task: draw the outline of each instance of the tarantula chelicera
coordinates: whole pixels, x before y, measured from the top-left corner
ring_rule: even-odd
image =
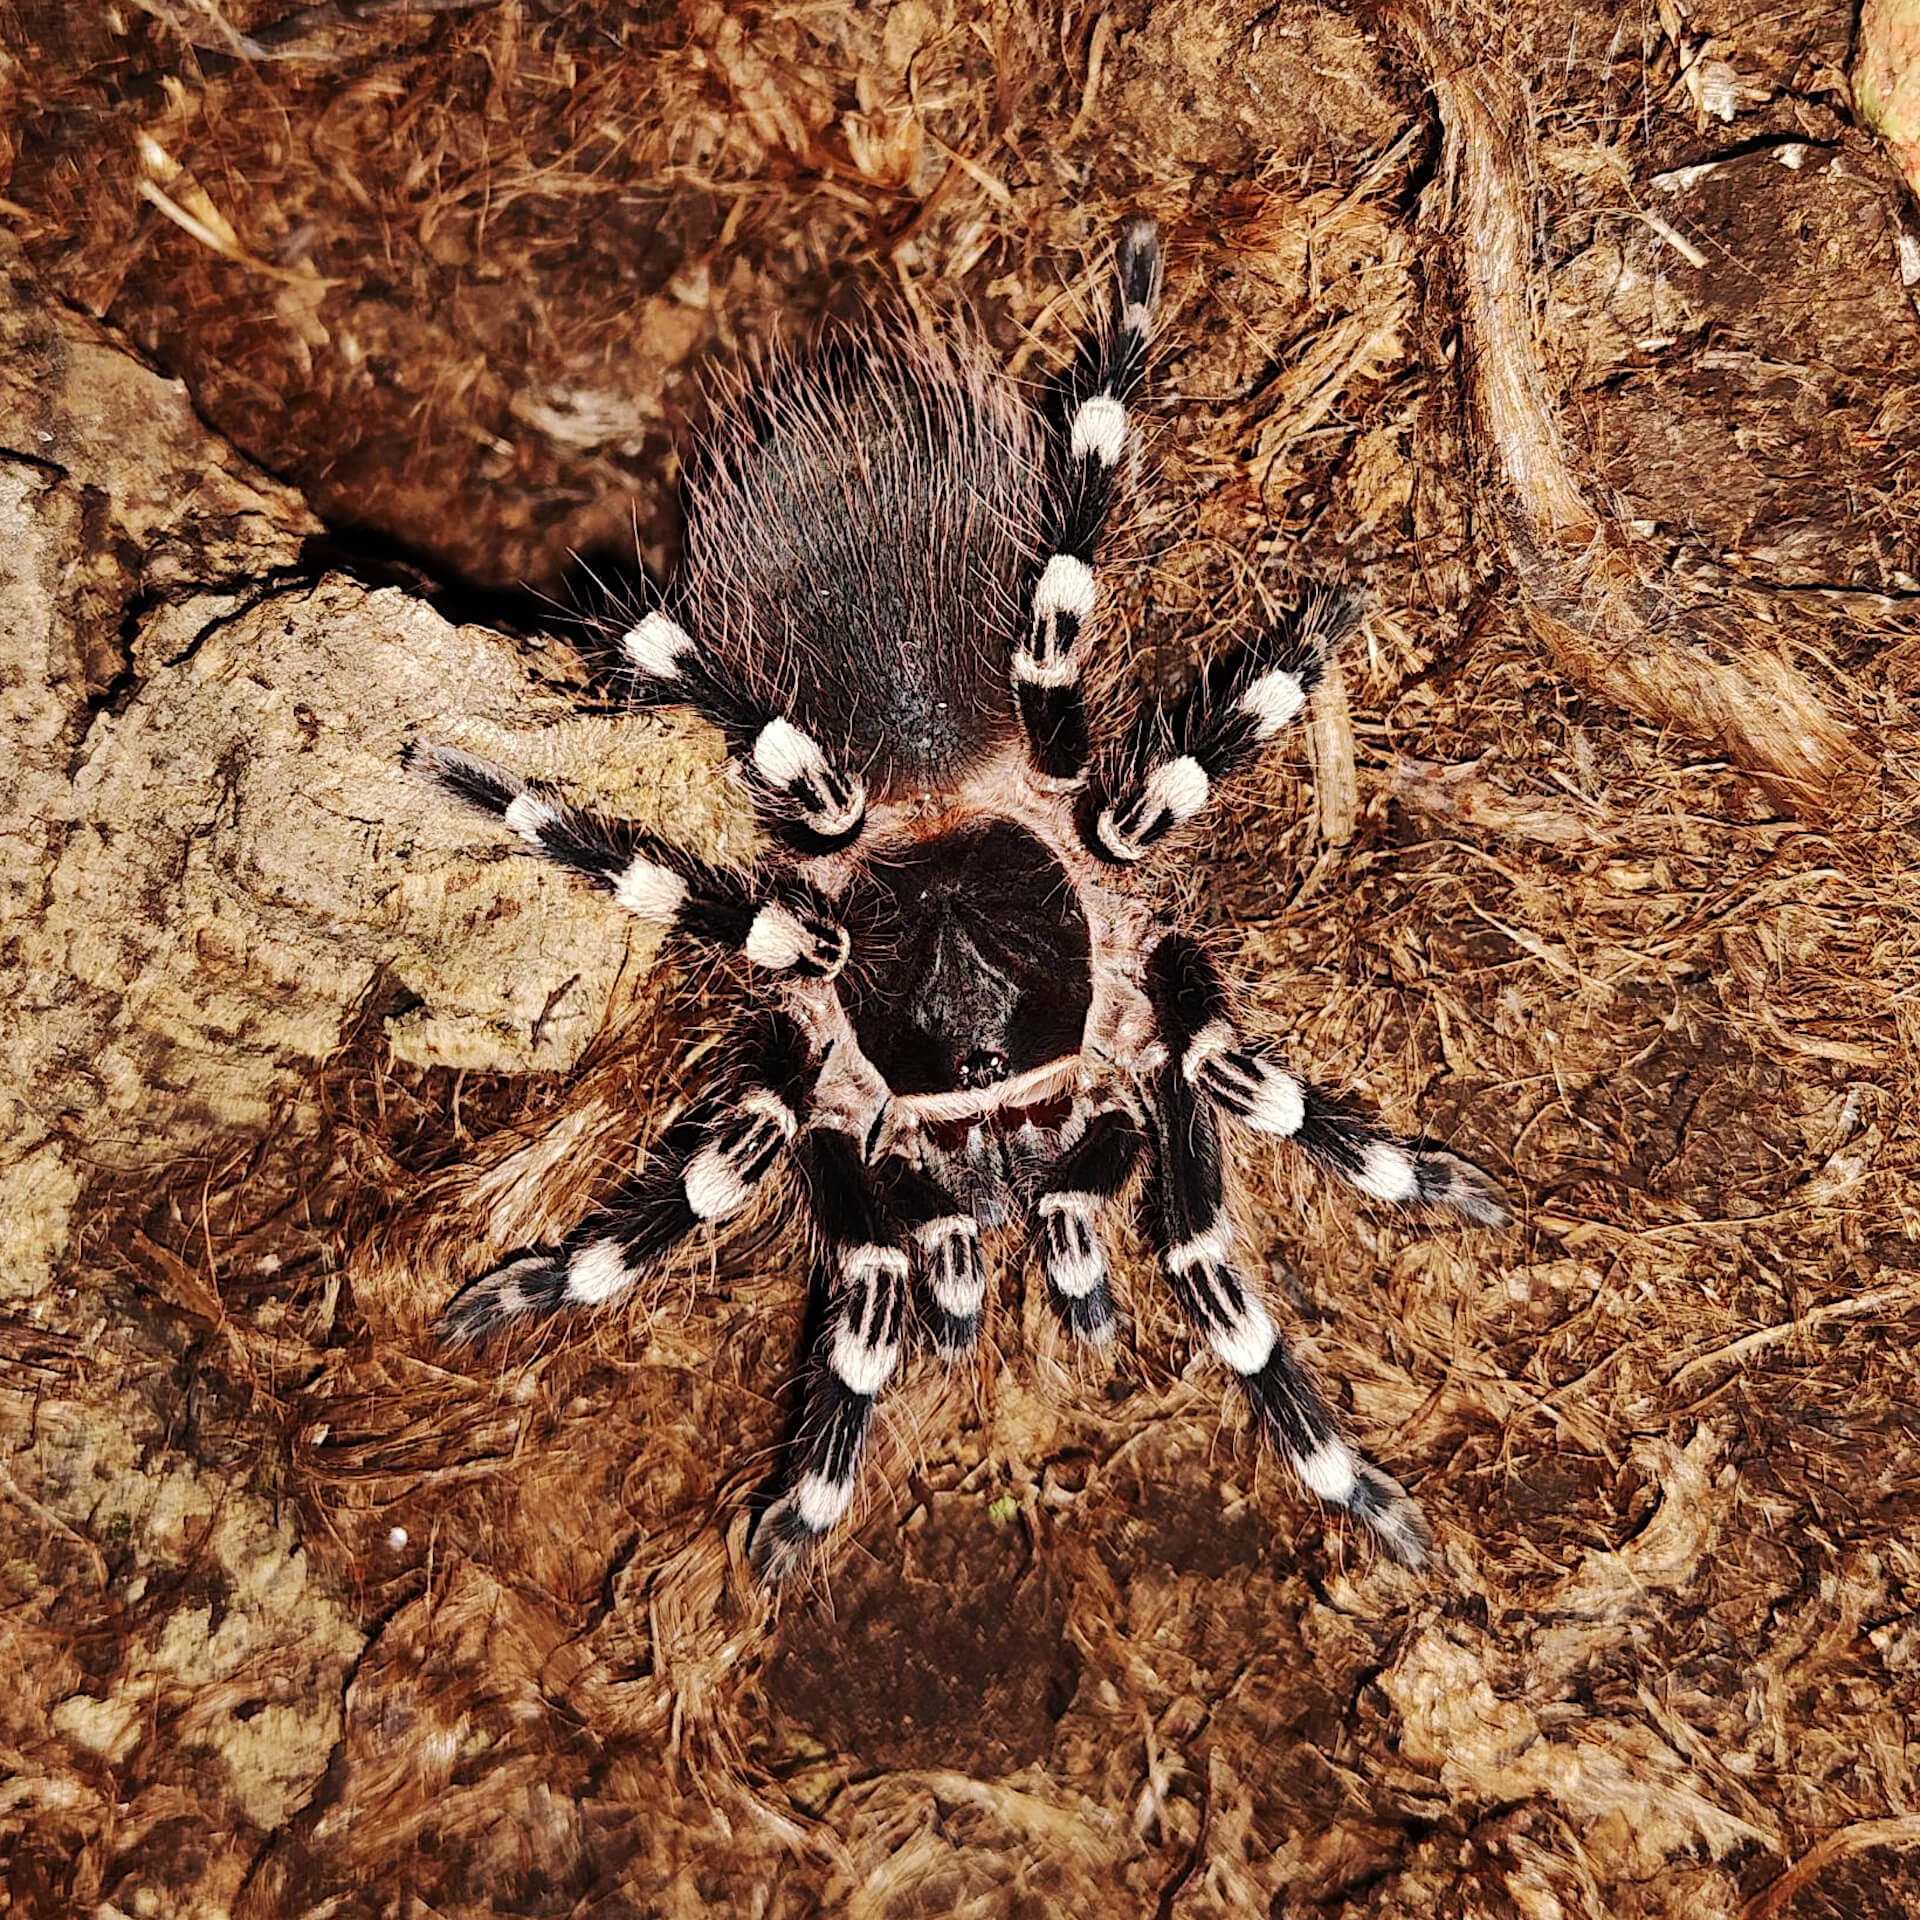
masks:
[[[688,705],[722,730],[772,843],[753,869],[727,872],[458,750],[416,745],[412,764],[645,921],[745,958],[768,1004],[739,1025],[729,1063],[629,1182],[555,1247],[522,1253],[464,1287],[439,1323],[449,1341],[616,1297],[693,1230],[736,1214],[787,1155],[796,1160],[818,1247],[818,1331],[782,1476],[752,1535],[755,1566],[775,1581],[804,1563],[849,1509],[873,1412],[915,1327],[950,1361],[978,1341],[987,1289],[982,1230],[1023,1223],[1057,1314],[1082,1341],[1105,1342],[1117,1325],[1099,1221],[1146,1162],[1148,1233],[1173,1294],[1308,1489],[1362,1521],[1394,1558],[1417,1565],[1430,1537],[1416,1503],[1349,1443],[1238,1265],[1224,1184],[1222,1121],[1281,1137],[1376,1201],[1434,1203],[1489,1225],[1507,1214],[1488,1176],[1453,1154],[1405,1139],[1297,1077],[1236,1022],[1232,994],[1202,943],[1128,889],[1128,881],[1296,716],[1359,609],[1350,592],[1318,589],[1266,633],[1215,661],[1177,703],[1144,705],[1111,745],[1096,749],[1081,681],[1095,639],[1097,551],[1115,492],[1162,275],[1159,243],[1144,220],[1121,236],[1113,311],[1063,378],[1057,426],[1043,427],[1011,382],[978,355],[881,329],[808,362],[783,361],[752,396],[728,408],[690,467],[684,565],[669,596],[611,627],[637,705]]]

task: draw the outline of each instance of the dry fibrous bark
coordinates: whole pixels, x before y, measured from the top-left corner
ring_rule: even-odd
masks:
[[[65,1217],[90,1173],[154,1173],[211,1144],[282,1124],[377,982],[415,1003],[387,1023],[395,1058],[488,1070],[569,1065],[601,1026],[619,974],[641,978],[653,943],[587,938],[588,904],[519,863],[491,872],[475,860],[477,835],[401,772],[399,749],[423,725],[590,788],[643,766],[629,809],[710,845],[727,829],[715,787],[682,778],[711,757],[683,733],[578,717],[560,680],[577,669],[558,653],[542,689],[509,643],[479,628],[453,626],[412,594],[318,573],[302,557],[319,528],[298,497],[243,462],[195,421],[187,394],[16,274],[0,317],[0,401],[8,670],[0,776],[8,937],[0,962],[0,1029],[8,1091],[0,1156],[0,1290],[32,1295],[66,1241]]]
[[[182,1889],[195,1913],[225,1910],[270,1834],[311,1797],[343,1734],[342,1690],[366,1640],[338,1588],[310,1580],[309,1548],[259,1481],[257,1450],[199,1415],[183,1446],[170,1333],[101,1342],[117,1312],[107,1271],[129,1261],[149,1273],[159,1325],[224,1342],[221,1274],[160,1247],[173,1189],[212,1186],[244,1142],[270,1140],[294,1162],[319,1125],[311,1080],[379,997],[391,1008],[378,1044],[393,1060],[514,1071],[571,1064],[645,974],[654,942],[607,937],[584,900],[517,861],[503,869],[399,767],[402,739],[422,725],[591,789],[613,780],[627,810],[716,851],[732,826],[702,744],[673,729],[580,718],[559,682],[578,669],[444,619],[414,594],[317,571],[310,546],[321,529],[295,493],[251,467],[195,419],[188,395],[10,263],[0,303],[0,886],[0,1493],[23,1530],[0,1564],[0,1642],[11,1678],[1,1721],[14,1910],[33,1911],[51,1859],[91,1861],[65,1893],[86,1900],[106,1863],[87,1837],[111,1829],[119,1855],[166,1859],[182,1821],[210,1820]],[[230,1350],[270,1422],[281,1383],[317,1365],[332,1309]],[[75,1618],[112,1637],[114,1684],[103,1691],[76,1652]]]
[[[150,1056],[139,978],[169,935],[180,861],[164,840],[157,790],[144,810],[100,785],[99,747],[144,673],[237,610],[319,530],[295,495],[233,459],[194,422],[185,389],[141,367],[97,329],[72,318],[11,261],[0,357],[5,542],[6,748],[0,759],[7,939],[0,1013],[9,1068],[0,1182],[5,1285],[18,1293],[42,1286],[87,1162],[122,1145],[138,1155],[143,1133],[161,1162],[193,1138],[159,1113],[171,1075]],[[148,976],[149,997],[191,1005],[192,963]],[[191,776],[168,767],[157,773],[192,818]],[[238,1092],[201,1101],[209,1119]]]
[[[1709,744],[1758,778],[1782,811],[1816,820],[1845,810],[1861,789],[1861,768],[1850,766],[1846,733],[1820,688],[1780,653],[1743,636],[1727,613],[1685,588],[1657,581],[1621,523],[1581,473],[1550,388],[1538,335],[1537,238],[1531,213],[1538,172],[1529,93],[1521,77],[1448,11],[1413,3],[1383,7],[1379,15],[1414,50],[1426,71],[1442,130],[1442,156],[1424,215],[1437,242],[1429,252],[1459,327],[1459,375],[1469,415],[1478,494],[1521,593],[1524,616],[1562,670],[1577,684],[1693,741]]]
[[[1851,78],[1855,102],[1862,120],[1884,140],[1890,159],[1911,192],[1920,196],[1920,11],[1911,0],[1865,0],[1860,10],[1856,52]]]

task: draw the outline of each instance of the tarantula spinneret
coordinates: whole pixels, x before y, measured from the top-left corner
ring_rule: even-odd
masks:
[[[738,1213],[783,1159],[795,1159],[818,1250],[819,1331],[777,1495],[758,1517],[751,1555],[771,1581],[802,1565],[850,1508],[874,1408],[916,1330],[948,1361],[978,1342],[987,1293],[982,1230],[1023,1225],[1058,1316],[1084,1342],[1107,1341],[1117,1325],[1100,1222],[1146,1166],[1148,1232],[1168,1285],[1195,1332],[1237,1377],[1264,1427],[1306,1487],[1362,1522],[1396,1560],[1419,1564],[1429,1536],[1415,1501],[1350,1444],[1239,1266],[1224,1184],[1223,1125],[1279,1136],[1376,1201],[1436,1204],[1488,1225],[1507,1217],[1489,1177],[1454,1154],[1404,1139],[1296,1076],[1237,1023],[1230,989],[1195,935],[1161,917],[1130,883],[1302,709],[1329,655],[1359,618],[1354,595],[1328,587],[1209,667],[1177,703],[1145,706],[1097,748],[1081,683],[1096,636],[1096,560],[1127,442],[1162,273],[1155,230],[1138,221],[1120,238],[1114,309],[1066,375],[1059,427],[1043,428],[1012,383],[978,355],[881,329],[806,362],[787,361],[719,421],[690,468],[684,566],[668,597],[612,628],[636,705],[688,705],[722,730],[772,843],[753,869],[726,872],[475,757],[438,745],[410,749],[413,765],[644,920],[745,959],[765,1004],[739,1022],[729,1064],[626,1184],[555,1247],[525,1252],[467,1284],[439,1322],[447,1341],[615,1298],[691,1232]]]

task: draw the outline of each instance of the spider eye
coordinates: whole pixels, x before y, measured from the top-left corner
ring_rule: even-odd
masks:
[[[1008,1077],[1008,1059],[1005,1053],[996,1049],[976,1048],[956,1061],[956,1073],[960,1087],[969,1089],[980,1088],[1000,1083]]]

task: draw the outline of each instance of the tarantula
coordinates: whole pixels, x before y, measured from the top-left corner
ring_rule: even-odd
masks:
[[[722,417],[690,465],[684,565],[670,593],[609,626],[637,706],[688,706],[722,730],[772,844],[749,871],[724,871],[462,751],[416,744],[411,763],[647,923],[746,959],[767,1004],[739,1023],[728,1063],[632,1179],[555,1247],[521,1253],[461,1289],[438,1325],[449,1342],[619,1296],[689,1232],[737,1214],[785,1157],[796,1159],[818,1247],[818,1328],[777,1493],[757,1516],[750,1555],[769,1581],[801,1567],[849,1509],[874,1408],[916,1326],[947,1361],[976,1345],[987,1293],[982,1231],[1024,1221],[1058,1317],[1083,1342],[1108,1341],[1117,1322],[1099,1221],[1147,1162],[1146,1222],[1167,1283],[1194,1330],[1232,1371],[1301,1482],[1364,1523],[1393,1558],[1418,1565],[1430,1538],[1415,1501],[1349,1443],[1237,1264],[1224,1183],[1221,1119],[1293,1142],[1321,1166],[1380,1202],[1432,1202],[1489,1225],[1508,1217],[1490,1178],[1453,1154],[1402,1137],[1297,1077],[1237,1023],[1230,990],[1203,945],[1125,885],[1299,714],[1329,655],[1359,619],[1352,593],[1321,587],[1266,632],[1211,664],[1177,703],[1144,705],[1111,745],[1096,752],[1082,681],[1096,632],[1096,555],[1113,501],[1162,276],[1156,231],[1142,220],[1121,235],[1113,309],[1063,377],[1051,427],[981,355],[879,327],[810,361],[786,360]]]

